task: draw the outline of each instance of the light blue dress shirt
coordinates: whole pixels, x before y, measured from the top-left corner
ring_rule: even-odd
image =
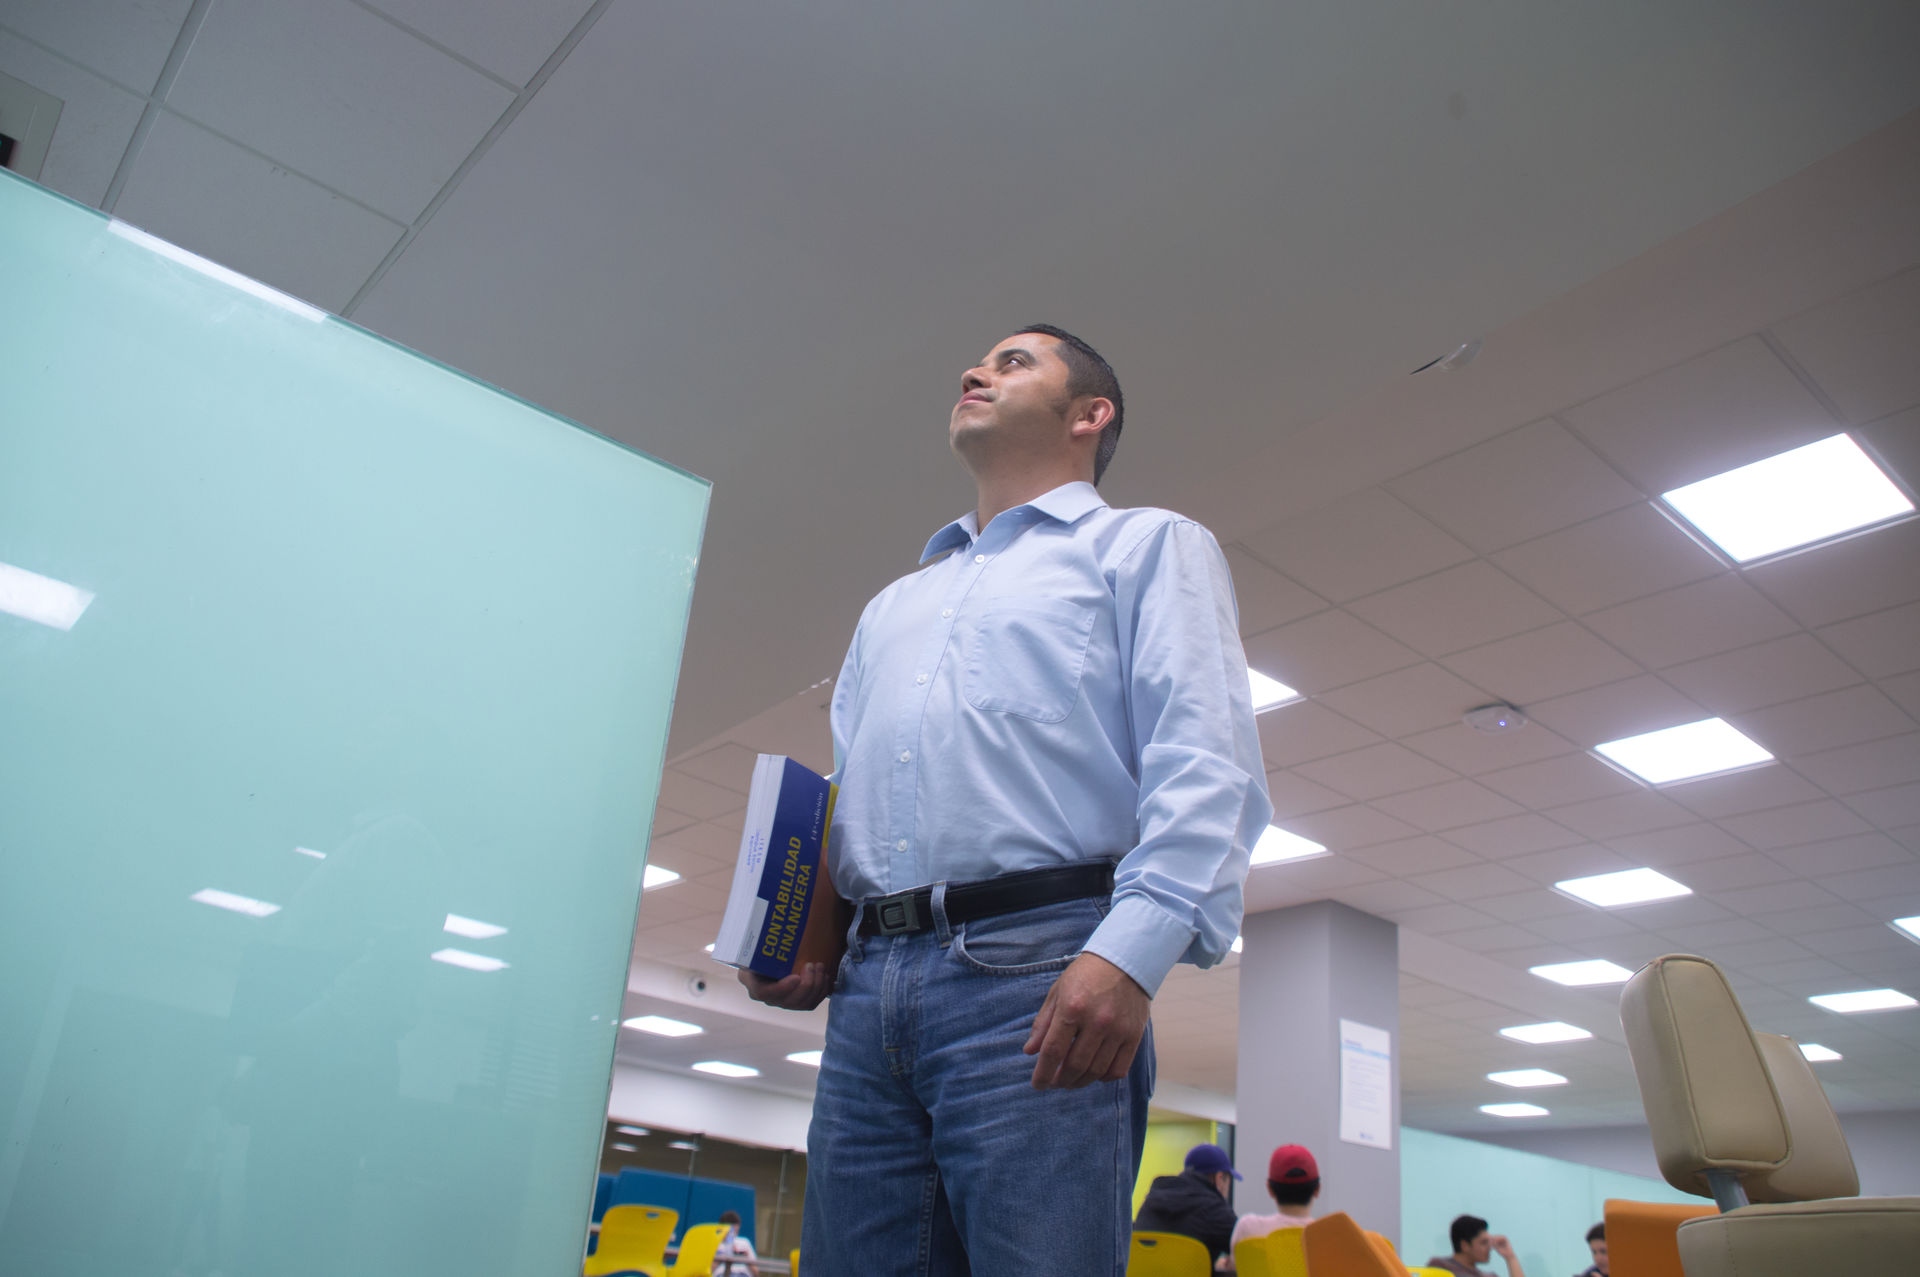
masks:
[[[1208,530],[1164,509],[1110,509],[1090,484],[1077,481],[1000,514],[980,533],[974,512],[946,526],[928,542],[919,571],[888,586],[865,609],[833,694],[832,725],[839,792],[831,836],[830,869],[838,891],[851,899],[1090,858],[1118,858],[1113,908],[1086,945],[1153,993],[1177,960],[1209,966],[1224,957],[1240,927],[1249,851],[1271,816],[1228,566]]]

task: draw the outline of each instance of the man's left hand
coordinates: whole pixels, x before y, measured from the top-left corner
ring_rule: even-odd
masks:
[[[1059,975],[1037,1015],[1023,1053],[1038,1056],[1031,1084],[1037,1089],[1075,1089],[1096,1081],[1115,1081],[1127,1075],[1150,1018],[1150,995],[1120,968],[1093,953],[1082,953]]]

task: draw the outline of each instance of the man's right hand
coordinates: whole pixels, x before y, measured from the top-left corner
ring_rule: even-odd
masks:
[[[737,977],[752,999],[788,1010],[807,1011],[817,1007],[831,992],[832,981],[825,964],[813,963],[779,980],[772,980],[744,968],[737,969]]]

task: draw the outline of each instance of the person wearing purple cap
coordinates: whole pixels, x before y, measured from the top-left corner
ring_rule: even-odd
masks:
[[[1229,1202],[1233,1182],[1242,1178],[1223,1149],[1213,1144],[1200,1144],[1191,1149],[1185,1157],[1185,1168],[1180,1175],[1155,1178],[1134,1221],[1134,1231],[1168,1232],[1193,1237],[1207,1247],[1211,1259],[1218,1265],[1223,1256],[1230,1256],[1230,1242],[1237,1218]]]

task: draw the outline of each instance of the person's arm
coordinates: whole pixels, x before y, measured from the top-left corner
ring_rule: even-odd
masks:
[[[1494,1235],[1490,1239],[1494,1252],[1502,1258],[1507,1268],[1509,1277],[1525,1277],[1524,1270],[1508,1238],[1503,1235]]]

